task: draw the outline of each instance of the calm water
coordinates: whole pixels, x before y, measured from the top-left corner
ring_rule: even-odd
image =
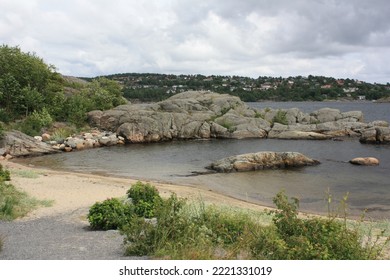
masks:
[[[390,146],[368,145],[361,145],[357,139],[342,142],[328,141],[304,141],[261,139],[241,140],[179,141],[151,144],[137,144],[97,149],[39,157],[24,160],[31,164],[65,170],[106,174],[156,180],[189,185],[210,190],[259,204],[272,205],[272,199],[279,190],[285,189],[288,195],[299,197],[301,210],[312,212],[325,213],[327,208],[326,194],[328,190],[336,201],[341,199],[347,192],[351,214],[359,216],[364,209],[368,209],[368,216],[375,218],[390,218]],[[291,170],[270,170],[254,172],[225,174],[213,174],[197,176],[188,176],[194,171],[205,171],[204,167],[216,160],[228,156],[257,151],[297,151],[320,161],[321,165]],[[306,112],[325,107],[338,108],[343,111],[362,110],[365,114],[366,121],[381,119],[389,120],[389,112],[390,104],[356,103],[343,103],[335,102],[339,107],[333,104],[310,102],[294,103],[250,103],[252,107],[292,108],[297,107]],[[357,156],[372,156],[380,159],[380,165],[375,167],[354,166],[347,162]]]

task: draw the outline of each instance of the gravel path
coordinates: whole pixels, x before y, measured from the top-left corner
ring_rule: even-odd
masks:
[[[81,260],[138,259],[145,259],[136,257],[124,257],[123,238],[118,231],[91,231],[88,227],[88,223],[85,219],[87,209],[78,209],[78,210],[54,216],[48,216],[35,219],[25,220],[20,220],[9,222],[0,221],[0,235],[3,239],[3,249],[0,253],[0,259],[8,260]]]

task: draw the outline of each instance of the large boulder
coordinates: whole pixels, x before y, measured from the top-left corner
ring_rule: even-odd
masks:
[[[390,128],[388,127],[378,126],[374,126],[362,131],[361,137],[360,138],[360,142],[366,144],[390,144]]]
[[[60,152],[59,150],[54,148],[50,145],[44,142],[36,140],[32,137],[25,134],[19,131],[14,130],[5,133],[4,138],[0,142],[0,146],[2,149],[2,154],[7,154],[13,157],[32,156],[37,156],[45,154],[57,153]]]
[[[215,171],[224,173],[235,172],[251,171],[267,169],[276,169],[307,166],[315,165],[319,164],[319,161],[309,158],[304,155],[300,153],[294,152],[258,152],[256,153],[251,153],[233,156],[222,159],[217,161],[213,163],[209,166],[207,168]]]

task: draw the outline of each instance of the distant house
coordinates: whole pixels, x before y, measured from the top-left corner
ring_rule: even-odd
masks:
[[[332,85],[328,84],[321,86],[321,89],[328,89],[332,88]]]
[[[273,86],[271,83],[263,83],[265,84],[261,84],[260,88],[262,89],[260,90],[268,90],[274,87]]]
[[[357,99],[362,100],[366,100],[366,96],[362,95],[361,95],[357,97],[359,98]]]
[[[357,91],[359,89],[355,87],[351,87],[349,88],[345,88],[343,89],[344,93],[352,93]]]

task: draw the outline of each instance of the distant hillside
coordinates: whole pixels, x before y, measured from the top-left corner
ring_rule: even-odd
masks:
[[[263,77],[253,78],[237,76],[220,76],[155,74],[151,73],[124,73],[105,76],[107,78],[118,81],[123,87],[124,96],[128,99],[132,100],[147,101],[157,101],[165,99],[177,93],[189,90],[208,90],[221,93],[228,93],[232,95],[238,96],[244,101],[250,102],[263,100],[284,101],[303,101],[310,100],[317,101],[343,99],[344,100],[376,100],[382,98],[390,97],[390,84],[372,84],[361,81],[350,79],[338,79],[330,77],[318,76],[311,76],[305,77],[301,76],[284,78],[280,77]]]

